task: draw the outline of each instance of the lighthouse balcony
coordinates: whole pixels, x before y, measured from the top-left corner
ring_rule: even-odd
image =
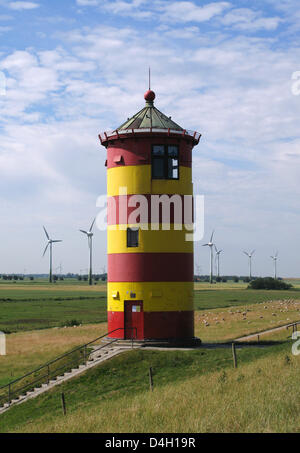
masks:
[[[193,140],[197,145],[201,137],[201,134],[195,131],[185,130],[180,130],[157,128],[141,128],[137,129],[131,128],[133,129],[116,130],[108,132],[104,132],[99,134],[99,138],[102,145],[105,145],[108,141],[126,137],[131,136],[139,136],[151,134],[161,134],[169,136],[184,137]]]

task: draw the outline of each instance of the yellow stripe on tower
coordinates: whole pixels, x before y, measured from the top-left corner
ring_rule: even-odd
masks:
[[[108,311],[117,312],[124,311],[124,300],[143,300],[143,309],[148,312],[173,311],[187,311],[194,310],[193,293],[193,282],[110,282],[107,287],[107,291]],[[133,294],[136,296],[132,299]]]
[[[180,180],[151,180],[151,165],[142,165],[138,166],[124,166],[111,168],[107,170],[107,196],[115,196],[119,195],[119,187],[127,187],[127,192],[129,195],[134,194],[166,194],[191,195],[193,194],[192,173],[192,169],[188,167],[180,167]]]
[[[169,252],[178,253],[193,253],[193,241],[186,241],[186,234],[191,232],[184,230],[176,230],[172,229],[168,230],[151,230],[149,224],[149,230],[144,230],[140,227],[139,234],[139,247],[127,247],[127,225],[118,225],[120,226],[109,225],[107,231],[107,254],[120,253],[171,253]]]

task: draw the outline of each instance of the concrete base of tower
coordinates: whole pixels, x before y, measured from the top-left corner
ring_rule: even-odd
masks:
[[[124,346],[129,348],[133,347],[166,348],[172,349],[173,348],[196,348],[201,346],[202,342],[200,338],[194,337],[195,338],[161,339],[148,339],[140,340],[120,339],[116,342],[118,346]],[[102,340],[104,343],[108,343],[112,341],[112,338],[107,337]]]

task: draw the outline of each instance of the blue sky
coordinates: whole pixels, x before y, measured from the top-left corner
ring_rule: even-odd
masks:
[[[248,261],[241,251],[257,249],[253,264],[254,274],[265,275],[273,273],[271,255],[279,251],[278,272],[283,276],[300,276],[299,210],[300,130],[300,96],[293,95],[291,75],[300,69],[300,49],[299,44],[300,12],[296,0],[234,1],[208,2],[204,1],[142,0],[118,1],[92,0],[50,0],[16,1],[0,0],[0,68],[6,79],[6,96],[0,96],[0,231],[1,235],[0,272],[47,272],[48,260],[41,258],[44,244],[42,225],[46,225],[52,235],[65,241],[55,247],[55,267],[62,263],[64,271],[76,272],[87,267],[87,244],[77,229],[87,228],[97,211],[95,199],[106,191],[105,150],[98,144],[97,133],[114,128],[143,107],[149,64],[152,71],[152,87],[156,93],[156,106],[185,128],[197,130],[203,134],[201,142],[194,150],[193,180],[196,194],[205,194],[205,243],[214,227],[216,244],[224,250],[221,262],[222,271],[227,274],[246,274]],[[95,238],[95,271],[100,272],[106,263],[106,233],[97,232]],[[208,273],[208,251],[198,243],[195,248],[195,261],[204,273]]]

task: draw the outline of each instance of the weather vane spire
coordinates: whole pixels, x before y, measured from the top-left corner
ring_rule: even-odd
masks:
[[[151,90],[151,69],[149,65],[149,90]]]

